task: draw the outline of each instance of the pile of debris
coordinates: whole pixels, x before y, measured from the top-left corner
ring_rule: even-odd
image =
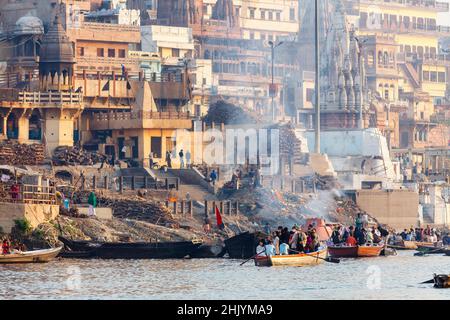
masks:
[[[137,197],[133,198],[127,197],[117,197],[113,198],[104,196],[100,196],[98,199],[99,206],[111,208],[113,209],[114,217],[122,219],[130,219],[148,222],[157,225],[166,226],[174,228],[180,227],[173,217],[169,209],[163,205]]]
[[[45,158],[45,152],[44,145],[40,144],[22,144],[12,141],[7,141],[0,143],[0,164],[11,165],[38,165],[42,164]]]
[[[72,147],[62,146],[55,149],[54,154],[52,159],[54,166],[77,165],[94,165],[103,162],[107,160],[106,156],[97,152],[90,152],[78,147]]]

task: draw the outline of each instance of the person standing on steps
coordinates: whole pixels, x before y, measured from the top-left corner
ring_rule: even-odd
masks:
[[[184,156],[184,152],[182,148],[179,153],[180,161],[180,169],[184,169],[185,167]]]
[[[167,166],[168,168],[172,168],[171,157],[171,153],[168,151],[166,151],[166,160]]]

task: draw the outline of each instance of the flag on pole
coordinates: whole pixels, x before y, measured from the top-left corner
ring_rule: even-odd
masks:
[[[219,209],[216,205],[215,208],[215,209],[217,224],[218,228],[222,230],[225,228],[224,224],[222,220],[221,214]]]

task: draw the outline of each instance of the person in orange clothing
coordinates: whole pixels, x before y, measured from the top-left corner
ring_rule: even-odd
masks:
[[[355,246],[357,245],[357,241],[356,240],[352,234],[350,234],[347,239],[346,241],[346,245],[351,246]]]

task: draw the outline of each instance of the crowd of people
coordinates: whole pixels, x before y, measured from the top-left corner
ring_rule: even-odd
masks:
[[[268,224],[265,225],[265,233],[270,235],[264,239],[261,239],[256,249],[257,255],[261,257],[266,256],[285,255],[316,252],[320,249],[320,241],[316,230],[313,225],[309,225],[306,231],[297,225],[294,225],[290,231],[287,227],[279,226],[277,230],[272,232]]]
[[[394,235],[393,242],[410,241],[426,242],[430,242],[435,243],[441,241],[449,243],[446,245],[449,245],[450,243],[449,235],[447,234],[444,235],[435,228],[433,228],[429,225],[425,228],[415,228],[411,227],[409,230],[405,229],[401,232]]]

